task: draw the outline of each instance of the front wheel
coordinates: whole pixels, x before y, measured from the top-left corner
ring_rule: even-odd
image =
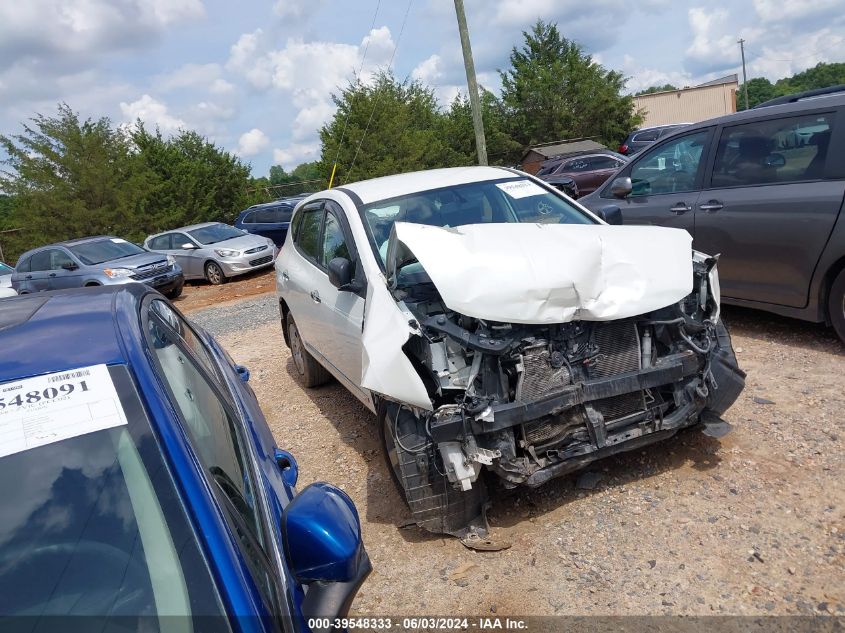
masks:
[[[458,491],[449,481],[437,448],[426,432],[424,423],[407,408],[394,403],[382,402],[378,412],[378,422],[384,454],[393,479],[408,504],[415,522],[426,530],[436,533],[447,533],[462,539],[485,536],[487,532],[486,509],[488,503],[486,489],[480,476],[469,491]]]
[[[177,299],[182,293],[183,287],[180,285],[168,291],[165,295],[168,299],[173,300]]]
[[[845,270],[841,270],[832,284],[828,298],[828,313],[830,321],[841,341],[845,342]]]
[[[209,283],[213,285],[220,285],[226,283],[227,279],[220,266],[214,262],[208,262],[205,267],[205,276]]]

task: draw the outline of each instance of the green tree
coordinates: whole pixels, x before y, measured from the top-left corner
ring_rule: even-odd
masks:
[[[634,111],[632,97],[624,94],[625,78],[618,72],[606,69],[584,52],[580,45],[562,36],[555,25],[538,21],[529,32],[523,32],[523,46],[519,49],[513,48],[510,57],[510,69],[500,72],[502,83],[502,100],[509,114],[511,136],[525,146],[566,138],[593,137],[612,146],[619,142],[642,121],[642,117]]]
[[[442,137],[450,150],[447,154],[445,164],[451,166],[477,164],[477,155],[474,130],[469,97],[459,93],[442,116]],[[481,88],[480,98],[488,157],[488,162],[492,165],[508,165],[516,162],[522,152],[522,145],[511,137],[508,130],[507,114],[501,101],[492,92]]]
[[[250,201],[247,191],[250,179],[249,168],[236,156],[219,148],[196,132],[183,130],[171,138],[165,138],[159,130],[150,133],[139,120],[131,131],[131,138],[137,151],[138,158],[149,175],[144,200],[145,213],[138,223],[138,228],[147,233],[160,231],[183,225],[208,221],[220,221],[231,222]]]
[[[144,214],[144,191],[148,183],[147,174],[125,134],[112,127],[108,118],[82,120],[65,104],[59,104],[57,116],[49,117],[38,114],[23,126],[22,134],[0,137],[0,146],[8,157],[4,162],[6,169],[0,173],[0,190],[14,197],[14,206],[5,223],[24,229],[19,233],[13,233],[3,242],[7,257],[40,243],[103,233],[119,234],[133,240],[143,237],[138,220]]]
[[[845,83],[845,63],[826,63],[820,62],[815,66],[789,77],[779,79],[774,84],[765,78],[753,78],[748,80],[749,106],[753,107],[771,99],[804,91],[829,87]],[[737,94],[737,110],[745,110],[744,89],[745,84],[741,84]]]
[[[337,168],[334,184],[446,165],[450,154],[448,148],[441,135],[440,115],[433,90],[416,81],[398,81],[389,71],[378,74],[372,84],[352,83],[339,94],[333,96],[337,109],[331,121],[319,131],[322,144],[320,172],[327,179],[330,175],[337,155]],[[345,135],[342,133],[349,115]]]
[[[747,82],[748,87],[749,107],[753,107],[776,96],[775,86],[766,78],[753,78]],[[737,110],[745,110],[745,84],[741,84],[736,95],[737,106]]]
[[[656,93],[656,92],[671,91],[678,90],[678,88],[670,83],[667,83],[662,86],[652,86],[644,90],[635,93],[637,96]]]

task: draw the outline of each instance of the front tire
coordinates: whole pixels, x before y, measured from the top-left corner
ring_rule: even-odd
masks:
[[[832,284],[828,298],[828,314],[830,321],[841,341],[845,343],[845,270],[841,270]]]
[[[330,380],[331,376],[327,370],[306,350],[295,322],[291,315],[287,315],[287,325],[288,337],[290,341],[291,354],[293,358],[295,368],[302,379],[305,387],[310,388],[316,387],[326,383]]]
[[[447,533],[462,539],[473,536],[485,536],[488,528],[486,519],[487,495],[482,476],[478,478],[469,491],[458,491],[448,480],[436,446],[429,438],[424,425],[410,410],[394,403],[381,402],[378,412],[378,423],[384,455],[392,478],[407,502],[414,520],[418,525],[433,533]]]
[[[174,300],[178,298],[182,294],[183,286],[179,286],[168,291],[165,296],[170,300]]]
[[[205,267],[205,276],[208,282],[214,285],[220,285],[226,283],[227,279],[221,267],[216,262],[208,262]]]

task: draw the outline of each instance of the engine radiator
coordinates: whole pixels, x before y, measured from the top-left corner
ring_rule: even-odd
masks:
[[[635,322],[623,320],[596,324],[594,332],[594,341],[599,349],[599,356],[589,369],[591,377],[600,378],[641,369],[641,353],[639,337]],[[642,390],[597,401],[593,405],[608,421],[618,419],[642,410],[646,407]]]

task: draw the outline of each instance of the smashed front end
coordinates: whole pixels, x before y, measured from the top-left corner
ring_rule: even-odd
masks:
[[[422,380],[431,402],[431,410],[405,406],[405,423],[424,429],[425,451],[413,456],[418,462],[425,452],[432,472],[444,474],[452,488],[478,501],[477,487],[483,487],[482,469],[496,474],[507,487],[538,486],[552,478],[577,470],[593,460],[669,438],[680,429],[702,423],[714,434],[721,434],[728,426],[719,418],[744,388],[744,373],[738,369],[726,329],[720,321],[716,259],[695,252],[690,263],[687,249],[685,295],[666,306],[630,315],[612,305],[621,318],[577,318],[586,311],[585,290],[575,287],[581,302],[569,320],[551,323],[516,323],[465,315],[448,306],[457,302],[443,297],[443,284],[425,281],[393,287],[393,297],[408,320],[411,333],[402,350]],[[458,520],[444,521],[430,505],[410,506],[421,526],[466,536],[459,519],[474,514],[464,508]],[[601,247],[597,268],[613,267],[606,242]],[[600,284],[603,291],[617,294],[607,274]],[[454,512],[449,503],[440,503],[441,512]],[[629,312],[649,302],[628,303]],[[436,265],[419,261],[428,270]]]

